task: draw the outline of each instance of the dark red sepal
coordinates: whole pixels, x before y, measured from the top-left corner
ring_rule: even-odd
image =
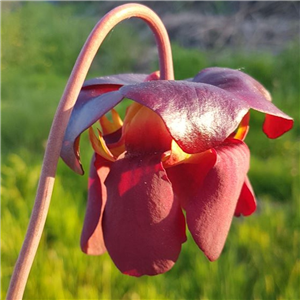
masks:
[[[125,86],[119,90],[124,96],[133,100],[153,110],[161,117],[170,133],[173,138],[184,151],[188,153],[199,153],[215,147],[224,141],[238,126],[243,117],[249,109],[248,103],[232,94],[215,86],[211,85],[185,81],[166,81],[160,80]]]
[[[277,108],[271,101],[271,97],[269,93],[260,83],[250,76],[240,71],[227,68],[221,68],[215,67],[213,68],[208,68],[203,70],[194,77],[193,81],[196,82],[210,84],[225,90],[233,94],[237,97],[247,102],[252,109],[265,113],[266,115],[265,121],[262,129],[269,138],[276,138],[288,131],[293,127],[293,119]]]

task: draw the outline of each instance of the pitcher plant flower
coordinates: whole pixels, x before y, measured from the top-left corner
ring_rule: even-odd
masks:
[[[211,262],[218,258],[222,250],[234,215],[250,216],[256,210],[256,203],[253,191],[247,175],[250,157],[249,149],[244,142],[249,126],[249,110],[253,109],[266,114],[263,130],[269,138],[275,138],[292,128],[293,120],[273,105],[268,91],[258,82],[241,71],[217,67],[204,69],[192,79],[180,81],[160,80],[158,72],[148,76],[127,74],[96,78],[88,81],[83,85],[69,122],[64,139],[61,156],[66,163],[77,173],[83,173],[79,155],[79,141],[81,132],[89,128],[89,137],[95,153],[92,159],[90,171],[87,209],[81,240],[81,248],[85,253],[95,255],[104,253],[107,249],[116,266],[124,273],[135,276],[160,274],[169,270],[178,258],[182,243],[186,242],[185,222],[197,244]],[[123,123],[114,108],[124,97],[134,101],[127,109]],[[92,126],[96,122],[101,128],[96,135]],[[104,115],[112,109],[112,122]]]
[[[121,272],[132,276],[157,275],[170,270],[178,258],[182,245],[186,240],[186,225],[196,243],[210,261],[214,261],[220,256],[234,216],[250,216],[256,210],[256,201],[248,176],[250,153],[244,141],[248,131],[251,109],[265,114],[263,130],[269,138],[276,138],[292,128],[293,120],[273,105],[268,91],[257,81],[242,71],[215,67],[202,70],[195,77],[180,81],[174,80],[171,49],[167,33],[159,17],[146,6],[138,4],[124,4],[112,10],[101,19],[90,34],[75,64],[55,116],[49,136],[36,198],[25,240],[13,273],[7,299],[21,299],[44,226],[50,202],[59,156],[75,172],[83,174],[79,152],[79,142],[81,133],[88,129],[90,141],[94,151],[90,164],[87,207],[81,238],[81,251],[91,255],[100,255],[107,251]],[[96,78],[84,82],[95,54],[108,33],[116,24],[131,17],[136,17],[145,21],[154,33],[158,48],[160,70],[151,74],[120,74]],[[126,98],[133,101],[126,109],[125,119],[121,119],[114,107]]]

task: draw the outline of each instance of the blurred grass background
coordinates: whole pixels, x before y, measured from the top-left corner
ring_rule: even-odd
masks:
[[[277,106],[295,119],[295,126],[293,130],[277,140],[268,140],[261,130],[263,115],[255,112],[251,113],[251,130],[246,140],[252,153],[249,176],[258,198],[258,210],[252,217],[234,219],[224,251],[218,262],[210,263],[194,243],[190,235],[174,268],[166,274],[154,277],[133,278],[120,274],[107,254],[100,257],[90,257],[81,253],[79,246],[80,234],[84,216],[87,190],[87,175],[80,177],[70,171],[63,163],[59,163],[54,193],[41,243],[31,272],[24,297],[26,299],[225,299],[299,299],[299,278],[300,272],[299,249],[299,91],[299,38],[285,44],[280,51],[243,51],[237,48],[208,49],[184,48],[178,41],[173,44],[174,67],[176,79],[191,77],[204,67],[217,66],[240,68],[261,82],[270,91]],[[4,2],[2,6],[1,21],[2,56],[1,69],[1,179],[1,299],[5,298],[10,277],[25,235],[33,203],[47,137],[57,105],[77,56],[87,36],[99,18],[91,3]],[[142,21],[126,20],[112,31],[99,51],[88,77],[127,72],[137,72],[148,73],[158,69],[153,36],[138,34]],[[92,151],[85,134],[81,141],[82,162],[87,172]],[[218,1],[217,10],[226,12],[226,5]],[[120,105],[119,111],[124,113],[124,106]],[[119,3],[109,4],[115,6]]]

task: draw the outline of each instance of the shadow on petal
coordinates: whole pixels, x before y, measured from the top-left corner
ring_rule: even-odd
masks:
[[[218,157],[217,162],[205,178],[202,185],[199,189],[197,195],[187,203],[186,211],[186,215],[188,227],[195,241],[199,247],[212,262],[217,259],[221,253],[225,243],[230,227],[237,203],[249,166],[249,151],[245,143],[241,141],[232,139],[216,148]]]
[[[111,171],[105,183],[108,193],[103,222],[105,243],[108,251],[112,259],[121,272],[132,276],[155,275],[165,272],[172,268],[178,257],[181,250],[181,244],[186,241],[185,228],[185,222],[184,217],[178,202],[174,200],[172,186],[160,161],[161,155],[143,156],[137,156],[131,157],[127,155],[113,164]]]
[[[248,176],[246,176],[246,178],[242,188],[241,193],[239,197],[235,212],[235,216],[237,216],[237,217],[241,215],[245,216],[249,216],[256,211],[256,201],[254,193],[250,182],[248,178]]]
[[[181,205],[185,209],[188,202],[198,193],[199,189],[202,185],[205,178],[210,170],[216,162],[217,157],[216,150],[212,149],[205,152],[193,155],[183,163],[167,169],[166,170],[173,187],[173,190]]]
[[[88,185],[88,198],[86,211],[84,223],[82,231],[80,244],[83,252],[89,255],[100,255],[107,251],[106,249],[103,238],[102,221],[104,208],[106,201],[106,188],[104,184],[104,181],[109,171],[111,163],[105,160],[98,155],[94,154],[91,162],[89,178]]]

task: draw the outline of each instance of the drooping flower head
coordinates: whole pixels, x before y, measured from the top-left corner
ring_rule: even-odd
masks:
[[[249,216],[256,210],[256,203],[253,191],[247,175],[249,168],[250,152],[244,140],[249,128],[249,116],[251,108],[265,114],[263,130],[268,137],[276,138],[292,128],[293,120],[273,105],[268,91],[258,82],[241,71],[223,68],[207,68],[196,75],[192,80],[176,81],[159,80],[159,72],[148,75],[125,74],[98,78],[85,82],[73,111],[65,136],[61,156],[66,163],[77,173],[83,174],[79,154],[79,139],[82,132],[89,128],[90,141],[95,152],[91,161],[87,208],[81,240],[81,248],[86,254],[98,255],[104,253],[107,249],[112,259],[121,272],[132,276],[155,275],[168,271],[176,261],[180,252],[182,243],[186,241],[186,224],[198,246],[211,261],[216,260],[222,251],[233,217],[242,215]],[[135,101],[127,108],[124,123],[113,108],[125,98]],[[98,121],[101,129],[96,132],[91,126]],[[112,115],[112,122],[105,116],[110,110]]]
[[[9,300],[22,298],[28,276],[42,233],[50,203],[59,155],[76,173],[83,173],[79,155],[79,141],[81,133],[87,129],[94,152],[91,162],[88,186],[88,202],[81,238],[81,248],[87,254],[98,255],[108,251],[116,266],[125,274],[133,276],[156,275],[170,270],[180,254],[181,246],[186,240],[186,224],[198,246],[211,261],[218,258],[223,248],[234,215],[250,215],[256,210],[256,202],[247,174],[249,167],[249,150],[243,141],[249,129],[249,110],[253,109],[266,114],[263,130],[271,138],[276,138],[292,128],[293,120],[275,107],[271,102],[271,97],[261,84],[240,71],[220,68],[209,68],[202,71],[193,78],[182,81],[174,81],[172,54],[167,32],[159,17],[143,4],[127,3],[111,10],[98,22],[87,39],[77,59],[57,109],[50,131],[34,206],[25,239],[12,276],[7,296]],[[154,34],[158,48],[160,73],[145,75],[122,74],[93,79],[84,84],[84,80],[98,49],[110,30],[121,21],[132,17],[140,18],[148,24]],[[133,99],[133,104],[127,108],[124,123],[113,108],[125,98]],[[111,110],[112,122],[105,115]],[[101,129],[92,127],[96,122]]]

